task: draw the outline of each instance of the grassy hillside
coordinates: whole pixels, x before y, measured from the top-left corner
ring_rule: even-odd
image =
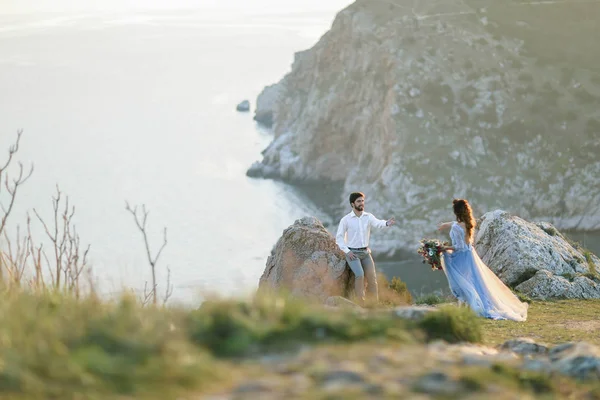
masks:
[[[600,301],[576,301],[532,304],[530,320],[525,324],[483,321],[466,309],[449,306],[420,322],[402,321],[387,311],[355,312],[315,307],[282,298],[256,298],[248,301],[220,300],[208,301],[196,310],[142,307],[128,296],[114,302],[104,302],[92,297],[82,300],[54,294],[36,294],[4,291],[0,304],[0,398],[21,399],[199,399],[208,393],[232,393],[241,398],[279,398],[284,395],[299,398],[331,398],[331,389],[349,391],[343,398],[397,395],[397,390],[433,393],[430,385],[423,381],[440,366],[433,361],[419,362],[440,337],[448,342],[478,342],[495,344],[518,335],[530,335],[542,342],[555,343],[559,341],[585,339],[600,344],[589,323],[600,310]],[[569,394],[591,391],[589,384],[579,385],[567,378],[552,381],[544,375],[524,376],[511,367],[494,364],[485,369],[450,364],[444,371],[458,392],[485,393],[490,379],[507,388],[507,393],[535,392],[554,393],[560,383]],[[345,379],[354,382],[342,388],[335,386]],[[375,359],[381,360],[378,368],[371,365]],[[399,376],[406,376],[406,382],[397,381]]]

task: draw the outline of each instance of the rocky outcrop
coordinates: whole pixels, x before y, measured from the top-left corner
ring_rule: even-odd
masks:
[[[250,102],[247,100],[243,100],[243,101],[239,103],[236,107],[236,110],[240,112],[248,112],[250,109]]]
[[[549,221],[559,228],[600,229],[600,71],[600,53],[596,51],[600,25],[581,23],[581,15],[600,19],[600,3],[559,1],[526,3],[471,0],[397,0],[393,2],[358,0],[338,14],[330,30],[311,49],[297,53],[291,70],[277,86],[279,93],[269,107],[260,108],[263,115],[272,115],[274,140],[263,153],[263,160],[252,168],[255,176],[277,177],[293,181],[319,180],[342,181],[346,187],[338,202],[344,207],[348,192],[358,189],[367,193],[369,210],[377,215],[394,215],[403,230],[379,233],[373,243],[376,251],[397,247],[412,247],[423,235],[433,234],[437,222],[451,217],[450,202],[453,197],[468,197],[473,203],[477,214],[500,207],[527,218]],[[268,98],[269,88],[260,97]]]
[[[272,84],[274,85],[267,86],[260,94],[257,99],[257,103],[255,113],[254,120],[271,129],[273,122],[275,109],[275,105],[279,100],[281,92],[281,86],[277,84]]]
[[[331,236],[318,219],[310,216],[296,221],[284,231],[268,258],[265,269],[260,279],[259,290],[283,290],[288,291],[291,295],[317,301],[322,303],[331,297],[345,295],[348,287],[353,287],[353,275],[347,265],[344,254],[335,243],[335,239]]]
[[[521,292],[537,299],[564,298],[600,298],[600,259],[589,252],[573,245],[550,223],[531,223],[501,210],[497,210],[486,214],[480,219],[475,238],[475,247],[482,260],[506,283]]]

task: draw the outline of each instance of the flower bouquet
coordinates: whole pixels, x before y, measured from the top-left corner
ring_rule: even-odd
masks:
[[[423,263],[429,264],[433,270],[442,270],[441,260],[441,256],[443,247],[451,245],[447,242],[442,242],[436,239],[423,239],[420,241],[421,245],[417,251],[424,258]]]

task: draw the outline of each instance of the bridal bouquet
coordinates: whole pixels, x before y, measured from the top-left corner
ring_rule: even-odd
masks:
[[[436,239],[423,239],[420,241],[421,245],[417,251],[424,258],[423,263],[429,264],[433,270],[442,270],[441,260],[442,248],[445,246],[449,246],[449,242],[442,242]]]

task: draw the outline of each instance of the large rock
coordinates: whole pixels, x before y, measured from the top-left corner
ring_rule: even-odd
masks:
[[[532,297],[538,299],[574,299],[587,299],[600,298],[600,286],[598,278],[591,279],[585,276],[576,276],[572,281],[564,277],[555,275],[546,270],[539,270],[534,276],[521,284],[517,285],[515,289]]]
[[[294,296],[325,302],[329,297],[346,295],[347,288],[353,287],[353,275],[347,265],[344,253],[340,250],[331,234],[327,231],[319,220],[313,217],[308,217],[296,221],[284,231],[268,258],[265,269],[260,279],[259,290],[287,290]]]
[[[542,299],[557,298],[600,298],[600,281],[597,274],[600,270],[600,259],[586,250],[573,246],[555,227],[548,223],[531,223],[501,210],[486,213],[481,219],[475,237],[476,250],[482,259],[505,283],[534,298]]]
[[[301,181],[308,180],[342,181],[347,194],[357,188],[369,195],[369,210],[376,215],[394,215],[403,230],[374,233],[374,252],[400,247],[412,247],[422,237],[434,233],[438,221],[450,218],[450,198],[466,196],[473,202],[477,215],[500,206],[529,219],[545,219],[561,229],[600,229],[600,157],[600,54],[597,50],[600,24],[582,23],[582,14],[591,21],[600,19],[600,2],[512,2],[492,0],[404,0],[384,1],[358,0],[338,14],[332,26],[311,49],[296,54],[291,70],[279,84],[281,91],[266,115],[272,116],[274,140],[263,154],[262,169],[254,165],[251,174]],[[340,196],[339,207],[347,205],[346,196]]]

